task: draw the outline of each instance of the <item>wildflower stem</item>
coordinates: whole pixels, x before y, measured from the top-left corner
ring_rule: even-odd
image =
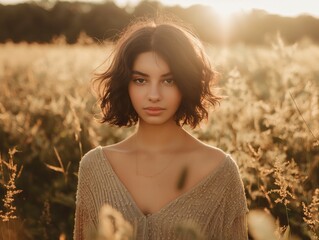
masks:
[[[306,126],[312,135],[315,140],[318,141],[319,141],[319,140],[312,131],[310,127],[304,118],[294,98],[291,92],[289,90],[290,97],[291,97],[294,104],[299,114],[306,125]]]

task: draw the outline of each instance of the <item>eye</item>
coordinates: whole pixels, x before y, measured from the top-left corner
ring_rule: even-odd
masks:
[[[174,85],[175,83],[176,82],[172,79],[170,78],[168,79],[164,79],[163,82],[164,84],[169,85]]]
[[[137,84],[140,85],[147,83],[145,82],[147,81],[143,78],[133,78],[133,80],[132,81]]]

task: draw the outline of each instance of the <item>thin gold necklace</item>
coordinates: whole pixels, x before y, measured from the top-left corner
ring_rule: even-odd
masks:
[[[183,189],[185,187],[186,181],[188,177],[189,170],[187,166],[184,166],[182,169],[182,170],[178,179],[177,186],[176,186],[179,191]],[[136,175],[138,176],[142,176],[148,178],[152,178],[159,175],[165,171],[171,164],[174,161],[172,160],[162,169],[154,174],[150,175],[141,174],[139,171],[138,167],[138,163],[137,152],[135,152],[136,168]]]
[[[169,161],[169,163],[163,168],[157,172],[153,173],[155,174],[150,174],[144,175],[146,174],[141,174],[139,170],[139,158],[137,156],[137,150],[135,153],[135,160],[136,170],[136,174],[137,176],[141,176],[149,178],[152,178],[157,176],[161,174],[172,164],[173,160]]]
[[[139,170],[139,159],[137,155],[137,148],[138,150],[137,146],[139,145],[136,141],[135,161],[136,170],[135,168],[136,174],[137,176],[141,176],[149,178],[152,178],[157,176],[161,174],[166,170],[167,170],[168,166],[169,168],[170,166],[174,160],[172,160],[163,168],[157,172],[153,174],[141,174]],[[182,142],[181,146],[185,146],[186,141],[186,137],[184,135],[184,139],[182,139],[183,143]]]

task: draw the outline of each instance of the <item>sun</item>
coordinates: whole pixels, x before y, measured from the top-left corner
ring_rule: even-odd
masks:
[[[232,29],[232,23],[234,19],[235,14],[241,12],[242,10],[239,6],[233,3],[232,4],[225,2],[219,1],[221,2],[213,3],[215,4],[210,4],[211,10],[213,15],[216,16],[218,23],[220,27],[220,31],[222,35],[221,37],[222,41],[227,42],[231,33]]]
[[[222,23],[226,26],[230,23],[232,19],[234,14],[240,12],[242,9],[238,5],[234,3],[225,2],[219,1],[221,2],[217,2],[212,5],[211,4],[212,10],[218,17]]]

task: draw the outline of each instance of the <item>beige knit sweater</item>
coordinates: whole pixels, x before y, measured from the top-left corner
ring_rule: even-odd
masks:
[[[135,239],[140,240],[155,240],[188,239],[177,230],[177,225],[192,222],[205,238],[203,239],[230,240],[247,240],[247,231],[246,218],[247,208],[243,185],[239,174],[237,165],[231,157],[227,155],[226,160],[214,171],[189,191],[185,193],[162,208],[159,212],[148,215],[144,215],[135,203],[130,194],[113,170],[110,164],[106,158],[101,145],[85,154],[80,163],[78,178],[78,186],[76,198],[76,204],[74,238],[76,240],[94,240],[92,233],[97,232],[99,211],[104,204],[109,204],[115,209],[122,213],[124,218],[133,226]]]

